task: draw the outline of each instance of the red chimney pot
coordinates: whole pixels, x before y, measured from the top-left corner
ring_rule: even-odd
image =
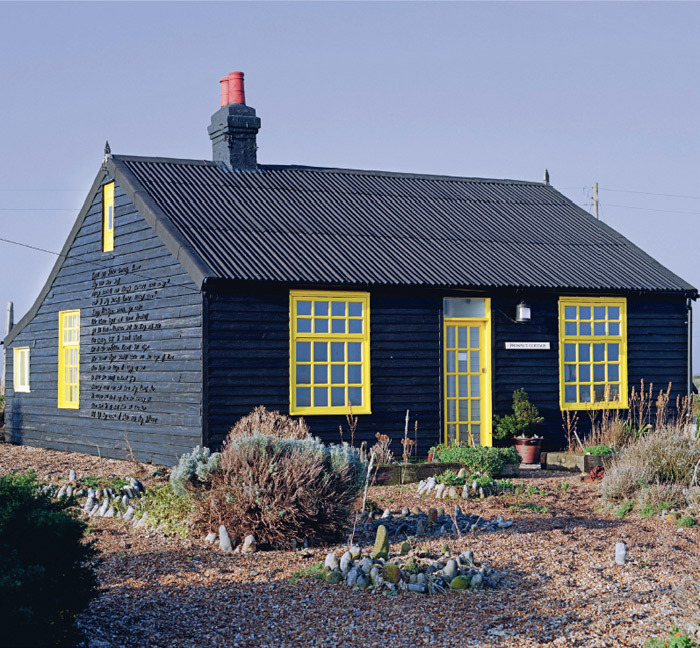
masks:
[[[221,107],[228,105],[229,101],[228,102],[229,83],[228,76],[220,79],[221,97]]]
[[[244,76],[243,72],[238,71],[229,73],[228,78],[228,103],[245,104]]]

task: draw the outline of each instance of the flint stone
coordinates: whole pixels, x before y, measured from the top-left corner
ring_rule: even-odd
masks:
[[[114,506],[111,506],[104,515],[104,517],[114,517],[116,513],[116,510]]]
[[[254,535],[248,535],[244,540],[241,550],[242,553],[254,553],[256,550],[256,541]]]
[[[69,481],[74,481],[78,478],[74,469],[71,469],[69,472]]]
[[[427,586],[425,582],[417,582],[415,583],[409,583],[407,588],[409,592],[422,593],[427,593]]]
[[[339,565],[338,559],[335,553],[331,553],[327,554],[326,559],[325,557],[324,567],[330,570],[338,569]]]
[[[455,509],[455,518],[459,518],[464,516],[463,512],[460,506],[456,504]]]
[[[404,517],[410,515],[410,510],[408,507],[404,507],[401,511],[401,515]]]
[[[100,509],[100,505],[96,503],[92,508],[89,513],[89,516],[93,516],[98,515]]]
[[[64,495],[66,492],[67,487],[68,486],[64,485],[59,489],[57,496],[56,497],[57,499],[61,499]]]
[[[353,562],[351,553],[347,550],[343,555],[340,560],[340,570],[345,578],[350,571]]]
[[[91,487],[89,487],[87,493],[88,497],[90,497],[94,499],[96,499],[96,494],[95,490]]]
[[[471,589],[483,589],[483,576],[480,572],[476,572],[471,578]]]
[[[357,578],[357,583],[356,581],[357,586],[361,588],[365,588],[369,586],[370,582],[366,575],[364,573],[360,573]]]
[[[105,515],[109,507],[110,502],[108,498],[105,498],[102,505],[98,511],[98,515],[103,516]]]
[[[405,555],[409,552],[411,548],[410,544],[406,541],[405,541],[401,544],[400,551],[401,555]]]
[[[457,474],[457,478],[464,479],[462,478],[466,478],[466,467],[465,469],[464,467],[460,469]]]
[[[428,514],[428,524],[435,524],[437,521],[438,513],[436,509],[434,508],[430,508]]]
[[[425,534],[426,532],[426,525],[424,520],[420,518],[417,522],[416,531],[416,536],[421,536]]]
[[[71,498],[73,495],[73,487],[69,485],[66,489],[66,493],[65,494],[66,498]]]
[[[615,546],[615,563],[619,565],[624,565],[626,562],[626,544],[623,542],[618,542]]]
[[[437,483],[435,478],[434,477],[430,477],[426,482],[425,487],[423,494],[425,495],[429,495],[431,491],[435,488]]]
[[[454,487],[450,487],[448,492],[448,496],[451,498],[457,498],[457,492],[455,488]]]
[[[124,520],[129,520],[133,518],[134,513],[134,509],[132,506],[128,506],[128,507],[124,515]]]
[[[123,495],[122,500],[121,498],[122,505],[126,507],[127,506],[129,505],[129,498],[127,495]]]
[[[123,515],[121,511],[119,510],[117,510],[116,514],[116,518],[120,518],[119,519],[123,518]]]
[[[442,494],[446,487],[446,484],[442,483],[437,485],[436,489],[434,494],[436,498],[441,498]]]
[[[353,560],[358,560],[361,556],[361,548],[357,545],[353,545],[349,550],[351,556]]]
[[[219,545],[221,550],[227,553],[229,553],[233,551],[232,541],[228,532],[224,524],[219,527]]]
[[[205,538],[205,542],[211,544],[215,542],[217,535],[213,532],[209,532]]]
[[[384,525],[380,525],[377,529],[374,546],[371,556],[373,559],[382,558],[388,558],[389,552],[389,542],[387,529]]]
[[[89,513],[95,505],[95,501],[94,498],[89,496],[87,500],[83,509],[84,512]]]
[[[354,568],[350,569],[347,575],[347,584],[350,586],[355,586],[357,583],[359,575],[362,573],[361,570],[356,567],[352,567]]]
[[[458,572],[458,567],[457,563],[454,559],[450,559],[443,570],[443,574],[444,578],[450,581],[457,576]]]
[[[416,507],[411,510],[412,515],[419,515],[423,514],[423,511],[418,507]]]
[[[389,519],[392,517],[391,512],[388,508],[386,509],[385,509],[381,517],[383,518],[381,519]]]
[[[462,496],[463,499],[467,499],[469,496],[469,485],[467,484],[466,483],[463,487],[461,496]]]

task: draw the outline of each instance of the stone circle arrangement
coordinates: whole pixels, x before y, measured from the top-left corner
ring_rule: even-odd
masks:
[[[431,477],[425,480],[420,481],[417,487],[417,494],[421,496],[430,496],[439,499],[465,499],[484,498],[502,491],[504,489],[498,489],[497,483],[489,478],[483,479],[479,473],[474,476],[467,477],[464,467],[454,476],[458,479],[464,479],[465,483],[460,486],[456,486],[445,483],[439,483],[436,477]]]
[[[479,566],[474,560],[473,552],[468,550],[452,558],[448,545],[444,545],[440,558],[425,552],[415,552],[407,540],[402,543],[399,556],[389,557],[389,533],[383,524],[377,528],[373,551],[363,558],[360,546],[354,545],[339,558],[335,552],[329,553],[325,559],[323,577],[328,584],[345,584],[352,587],[387,594],[405,591],[430,595],[443,594],[450,590],[478,590],[497,587],[502,577],[501,573],[487,565]]]

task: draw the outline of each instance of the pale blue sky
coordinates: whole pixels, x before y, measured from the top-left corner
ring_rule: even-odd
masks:
[[[259,161],[488,177],[540,180],[547,166],[553,184],[581,205],[589,206],[592,182],[599,181],[602,218],[689,282],[700,287],[700,74],[700,3],[576,3],[572,2],[470,3],[6,3],[0,3],[0,236],[59,251],[101,162],[104,141],[108,138],[115,153],[209,159],[211,152],[206,127],[219,102],[218,78],[235,69],[246,72],[247,98],[262,119]],[[17,321],[31,305],[54,263],[52,256],[0,242],[0,306],[3,317],[7,300],[15,301]],[[696,308],[695,368],[700,367],[700,310]]]

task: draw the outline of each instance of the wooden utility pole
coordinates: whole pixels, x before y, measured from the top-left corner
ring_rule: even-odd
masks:
[[[7,354],[5,346],[3,344],[2,363],[2,373],[0,377],[0,394],[5,394],[5,382],[7,358]],[[7,309],[5,327],[5,337],[7,336],[14,325],[13,318],[13,303],[8,301]]]
[[[598,184],[596,181],[593,185],[593,197],[592,197],[594,213],[594,217],[599,220],[599,203]]]

